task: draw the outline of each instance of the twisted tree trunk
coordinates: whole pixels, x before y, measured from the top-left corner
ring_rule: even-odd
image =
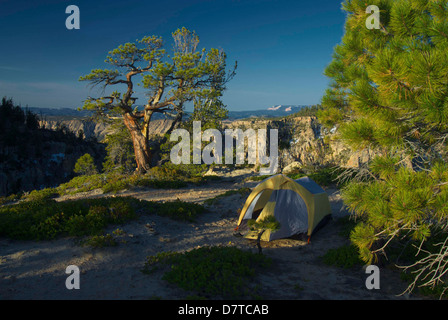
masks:
[[[148,138],[143,134],[141,130],[140,125],[137,120],[128,113],[125,113],[123,116],[124,123],[127,128],[130,132],[133,143],[136,165],[137,163],[137,167],[136,171],[139,173],[144,173],[151,168],[151,163],[152,157],[148,142]]]

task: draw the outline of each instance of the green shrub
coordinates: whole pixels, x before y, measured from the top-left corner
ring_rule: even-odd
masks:
[[[98,215],[89,213],[86,215],[75,215],[69,218],[65,225],[64,230],[71,236],[78,236],[97,235],[101,233],[106,225],[105,219]]]
[[[56,209],[57,202],[53,200],[41,199],[41,200],[22,202],[18,204],[0,207],[0,236],[4,236],[16,239],[21,239],[25,240],[36,239],[36,226],[43,222],[49,217],[58,213],[60,211]]]
[[[90,154],[86,153],[77,160],[74,167],[74,172],[81,175],[92,175],[97,173],[97,169],[95,165],[93,157]]]
[[[105,193],[116,193],[119,191],[127,189],[131,186],[127,180],[124,179],[120,180],[121,179],[114,181],[109,181],[104,184],[101,189]]]
[[[86,192],[101,188],[104,193],[116,193],[119,191],[136,187],[145,187],[163,189],[176,189],[186,187],[190,181],[191,182],[196,183],[197,178],[186,178],[181,174],[175,178],[168,176],[157,175],[157,178],[150,174],[142,175],[127,175],[116,172],[110,172],[102,174],[97,174],[78,176],[66,183],[61,185],[56,189],[53,190],[61,195],[66,194],[75,194],[81,192]]]
[[[60,185],[57,189],[60,194],[75,194],[81,192],[85,192],[101,188],[107,183],[107,176],[104,174],[95,174],[87,176],[78,176],[74,178],[68,182]]]
[[[108,172],[113,172],[130,173],[134,171],[136,167],[133,145],[131,137],[123,122],[118,120],[113,122],[110,128],[111,132],[106,136],[103,142],[107,144],[106,149],[107,154],[103,163],[103,171]]]
[[[163,274],[163,279],[184,289],[189,291],[193,291],[199,295],[211,297],[217,296],[225,298],[239,298],[250,294],[250,285],[251,281],[255,276],[257,268],[266,268],[271,264],[271,260],[263,255],[255,254],[233,247],[222,247],[204,247],[192,250],[181,254],[169,252],[165,254],[160,254],[155,257],[149,257],[145,266],[153,268],[157,264],[165,264],[170,265],[169,270]]]
[[[121,224],[136,218],[137,216],[133,205],[130,201],[126,199],[119,198],[110,205],[107,217],[108,217],[107,221],[111,223],[117,224]]]
[[[43,199],[18,203],[18,204],[0,207],[0,236],[4,236],[15,239],[34,240],[53,239],[60,235],[67,234],[72,236],[99,235],[107,224],[114,223],[123,223],[132,219],[136,218],[136,208],[155,206],[150,202],[142,201],[132,198],[120,197],[122,198],[107,198],[75,200],[61,202],[57,202],[53,200]]]
[[[362,267],[363,263],[361,259],[360,260],[358,249],[354,245],[350,244],[351,245],[345,245],[341,247],[333,249],[329,249],[325,255],[323,256],[323,260],[325,264],[344,268],[351,268],[358,265]]]
[[[61,231],[65,217],[64,218],[64,213],[60,212],[62,213],[57,213],[47,218],[43,221],[35,225],[31,226],[30,231],[31,234],[34,239],[39,240],[50,239],[54,239]]]
[[[118,244],[117,240],[111,234],[108,234],[104,235],[96,235],[89,237],[81,243],[85,246],[88,246],[96,248],[111,247],[117,246]]]
[[[20,199],[21,197],[21,195],[15,194],[11,194],[7,196],[4,196],[0,197],[0,205],[7,204],[7,203],[15,201]]]
[[[151,213],[183,221],[193,221],[206,209],[201,205],[179,201],[160,203],[141,200],[130,197],[105,197],[101,198],[74,200],[57,202],[51,199],[42,199],[21,202],[17,204],[0,207],[0,235],[14,239],[33,240],[53,239],[58,236],[63,235],[80,236],[99,235],[108,224],[122,224],[133,219],[137,218],[138,214]]]
[[[158,215],[168,217],[176,220],[194,222],[198,216],[204,212],[205,208],[201,205],[193,203],[185,202],[178,200],[175,201],[162,203],[157,203],[156,207],[156,211]]]
[[[141,271],[146,274],[150,274],[159,269],[160,264],[165,264],[174,263],[174,258],[181,254],[180,253],[171,251],[167,251],[165,252],[160,252],[152,256],[149,256],[146,261],[142,270]]]
[[[27,196],[26,194],[23,198],[27,200],[35,201],[36,200],[50,199],[55,197],[59,195],[58,190],[55,188],[46,188],[44,189],[31,191]]]

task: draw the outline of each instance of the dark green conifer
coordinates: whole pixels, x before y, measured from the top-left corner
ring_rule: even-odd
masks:
[[[371,150],[375,155],[366,165],[368,172],[362,181],[351,182],[342,192],[345,203],[358,219],[359,223],[351,235],[351,240],[359,249],[361,256],[366,263],[374,263],[381,253],[387,253],[392,243],[414,241],[420,244],[426,243],[439,232],[446,239],[446,228],[448,220],[448,168],[447,164],[448,110],[448,2],[436,0],[374,0],[370,1],[348,0],[343,3],[343,8],[347,13],[345,32],[341,43],[335,48],[332,61],[324,73],[333,81],[322,100],[323,108],[318,115],[326,126],[337,127],[341,138],[355,150]],[[441,254],[433,256],[421,250],[415,266],[419,267],[417,275],[429,275],[422,284],[429,287],[442,281],[440,275],[447,271],[446,245],[446,240],[435,250]],[[380,9],[379,29],[368,29],[365,22],[372,15],[366,11],[368,5],[375,5]],[[433,264],[439,258],[440,264]]]

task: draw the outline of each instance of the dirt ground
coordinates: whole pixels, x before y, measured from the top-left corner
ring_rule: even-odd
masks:
[[[121,226],[110,226],[107,233],[119,228],[125,232],[119,240],[125,240],[115,247],[95,248],[80,246],[74,238],[64,238],[51,241],[18,241],[0,238],[0,299],[157,299],[184,299],[192,294],[166,283],[159,272],[149,275],[140,272],[147,257],[162,251],[184,251],[203,246],[226,245],[257,251],[255,242],[233,235],[238,216],[237,209],[243,207],[246,197],[235,193],[216,202],[194,223],[178,222],[151,214],[143,215],[137,220]],[[335,221],[340,217],[346,215],[338,189],[328,189],[333,214],[330,222],[313,236],[310,243],[290,239],[278,240],[263,244],[263,253],[273,259],[273,266],[267,271],[260,272],[256,277],[260,285],[259,296],[263,299],[271,300],[312,299],[350,300],[381,299],[413,299],[407,295],[400,295],[407,285],[400,280],[399,274],[388,269],[380,269],[380,289],[367,290],[365,283],[368,276],[362,268],[345,269],[324,265],[321,257],[331,248],[336,248],[348,241],[338,235],[340,226]],[[217,182],[199,187],[190,187],[174,190],[163,190],[145,189],[124,192],[115,196],[130,195],[141,199],[162,201],[179,199],[199,203],[230,190],[245,186],[254,187],[254,182]],[[68,265],[77,265],[80,270],[80,290],[68,290],[64,284],[68,276],[65,272]],[[75,196],[78,197],[93,197],[104,196],[97,192]]]

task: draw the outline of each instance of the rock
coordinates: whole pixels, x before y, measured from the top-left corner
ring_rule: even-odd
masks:
[[[301,168],[302,166],[301,162],[295,161],[289,164],[285,167],[283,168],[282,173],[286,173],[284,174],[290,173],[296,170]]]
[[[208,171],[204,174],[202,175],[205,176],[217,176],[219,175],[215,172],[213,167],[210,167]]]

